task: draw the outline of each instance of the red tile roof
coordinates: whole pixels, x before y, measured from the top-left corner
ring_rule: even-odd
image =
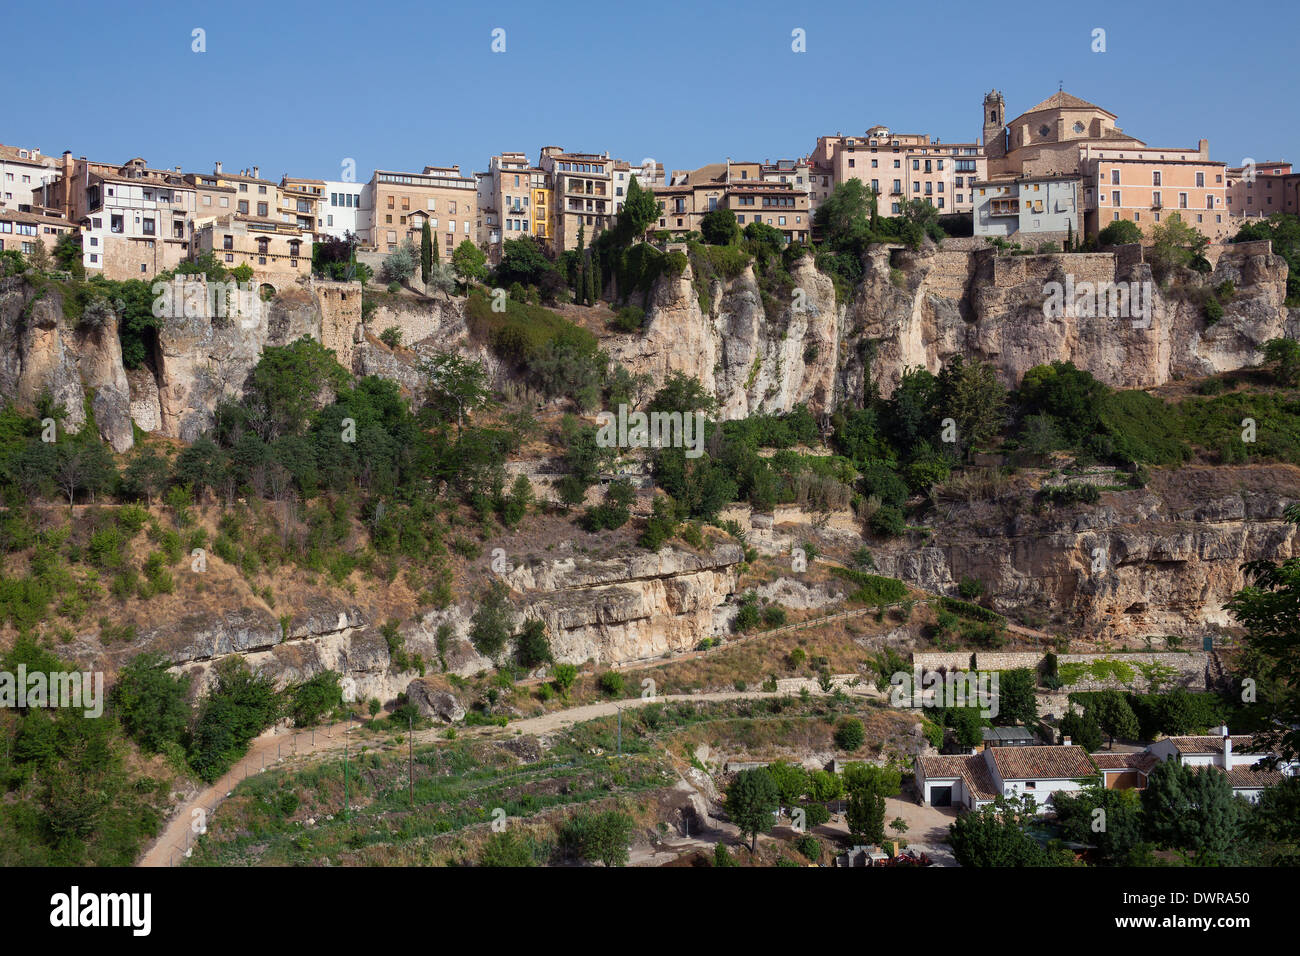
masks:
[[[1074,746],[1048,746],[1000,747],[985,752],[992,754],[992,759],[999,775],[1005,780],[1070,779],[1093,776],[1098,772],[1083,747]]]
[[[1170,741],[1180,753],[1223,753],[1222,737],[1217,735],[1199,735],[1193,736],[1170,737]],[[1259,752],[1251,749],[1254,745],[1254,739],[1252,735],[1231,735],[1233,752],[1244,753],[1252,753]]]
[[[1089,755],[1093,763],[1101,770],[1136,770],[1146,773],[1156,764],[1157,758],[1144,750],[1130,753],[1094,753]]]

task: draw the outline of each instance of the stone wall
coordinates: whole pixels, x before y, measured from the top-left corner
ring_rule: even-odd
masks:
[[[1066,664],[1092,665],[1100,661],[1114,661],[1132,668],[1133,680],[1124,682],[1109,675],[1102,679],[1088,675],[1061,689],[1061,693],[1116,689],[1123,689],[1141,692],[1150,688],[1147,678],[1142,672],[1141,666],[1154,665],[1161,668],[1170,668],[1176,673],[1168,679],[1171,683],[1194,690],[1204,690],[1209,654],[1198,651],[1182,653],[1170,652],[1087,654],[1061,654],[1057,657],[1058,671]],[[958,651],[912,653],[913,666],[923,671],[942,670],[961,670],[998,671],[1025,668],[1037,671],[1045,657],[1039,652]]]

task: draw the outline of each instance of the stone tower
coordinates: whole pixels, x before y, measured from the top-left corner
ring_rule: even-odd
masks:
[[[985,95],[983,102],[983,115],[982,138],[986,156],[991,159],[1003,157],[1006,152],[1005,119],[1005,104],[1002,94],[995,89]]]

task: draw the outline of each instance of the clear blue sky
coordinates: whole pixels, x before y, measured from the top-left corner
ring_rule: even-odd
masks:
[[[979,138],[982,94],[997,87],[1012,117],[1063,87],[1117,114],[1120,127],[1156,146],[1191,146],[1206,136],[1214,159],[1237,165],[1243,158],[1300,160],[1295,49],[1300,7],[1294,0],[1256,0],[1236,5],[1200,0],[1095,0],[1090,4],[949,2],[879,4],[863,0],[608,2],[272,2],[264,3],[19,4],[0,13],[11,69],[0,117],[0,142],[118,162],[140,155],[154,166],[207,172],[218,159],[230,170],[259,164],[265,178],[293,175],[338,179],[344,158],[355,158],[360,181],[374,170],[457,164],[466,172],[485,169],[491,154],[520,149],[533,158],[548,144],[684,169],[723,159],[775,160],[810,153],[818,134],[860,132],[877,123],[955,141]],[[206,30],[206,53],[191,52],[193,28]],[[505,29],[506,52],[492,53],[492,30]],[[791,32],[805,30],[807,52],[793,53]],[[1105,29],[1106,52],[1091,52],[1095,28]]]

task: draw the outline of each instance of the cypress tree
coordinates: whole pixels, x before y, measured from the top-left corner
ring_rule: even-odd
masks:
[[[427,218],[423,225],[421,235],[421,273],[422,281],[427,284],[430,278],[434,253],[431,229]]]

